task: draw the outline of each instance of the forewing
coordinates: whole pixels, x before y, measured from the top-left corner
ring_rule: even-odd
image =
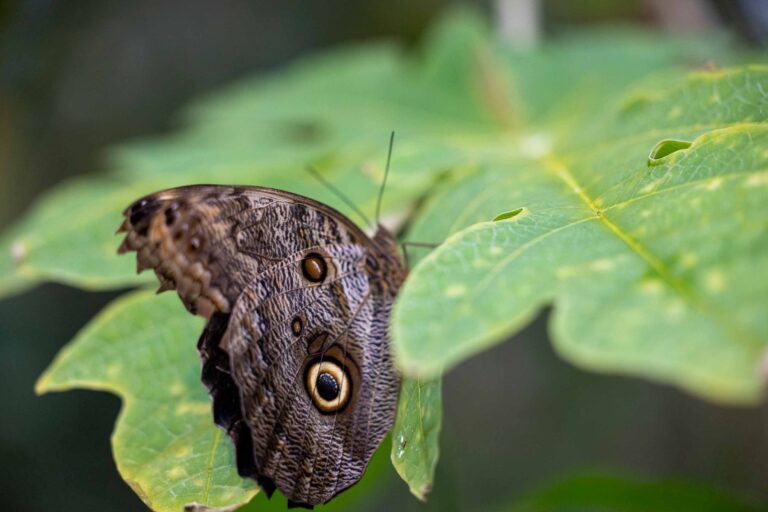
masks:
[[[137,267],[139,271],[149,268],[154,269],[161,283],[161,290],[176,289],[186,308],[209,319],[214,312],[228,313],[242,291],[261,272],[299,250],[332,244],[367,244],[365,235],[341,215],[325,206],[303,197],[266,188],[199,185],[166,190],[142,198],[126,209],[120,231],[126,231],[126,238],[119,251],[137,251]]]

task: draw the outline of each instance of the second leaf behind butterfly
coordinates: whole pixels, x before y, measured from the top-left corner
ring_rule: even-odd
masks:
[[[360,479],[373,453],[393,425],[399,382],[390,354],[388,327],[392,303],[406,274],[393,236],[381,226],[372,239],[333,208],[301,196],[267,188],[202,185],[160,191],[137,201],[124,212],[125,220],[120,230],[128,232],[120,251],[136,250],[139,270],[154,268],[163,289],[175,288],[188,309],[209,319],[198,345],[203,362],[203,380],[214,399],[214,419],[234,440],[240,476],[255,478],[269,495],[277,488],[295,505],[308,506],[325,502]]]

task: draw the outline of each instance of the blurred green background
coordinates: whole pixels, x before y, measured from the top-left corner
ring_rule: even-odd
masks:
[[[412,44],[449,3],[443,0],[342,2],[199,1],[36,0],[0,3],[0,231],[18,217],[40,193],[69,176],[99,171],[106,146],[174,128],[174,113],[189,100],[252,73],[267,70],[296,57],[334,44],[385,36]],[[673,477],[704,482],[752,500],[768,500],[768,407],[745,409],[715,406],[672,389],[639,380],[585,373],[557,359],[547,341],[546,313],[513,340],[467,362],[446,376],[444,392],[445,415],[435,490],[427,506],[416,501],[388,465],[376,474],[377,483],[365,498],[366,510],[499,510],[534,489],[575,472],[602,470],[647,478]],[[144,510],[142,503],[120,479],[112,461],[108,440],[120,401],[109,394],[80,391],[35,397],[32,384],[56,353],[115,294],[91,293],[47,284],[23,295],[0,301],[0,415],[0,497],[4,511]],[[523,45],[574,26],[630,22],[673,32],[726,28],[758,52],[766,38],[766,2],[543,0],[529,20],[507,14],[537,2],[510,1],[475,3],[512,39]]]

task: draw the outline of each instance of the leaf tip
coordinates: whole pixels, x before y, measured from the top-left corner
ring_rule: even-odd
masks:
[[[423,502],[426,502],[429,494],[431,493],[433,487],[431,483],[422,484],[418,489],[414,489],[413,492],[414,496]]]
[[[68,388],[60,382],[56,381],[55,375],[53,375],[52,368],[48,367],[40,376],[34,385],[34,392],[36,396],[41,396],[52,392],[68,390]]]
[[[38,379],[35,383],[34,387],[34,391],[35,395],[40,396],[49,392],[50,391],[50,387],[48,383],[48,376],[47,372],[38,378]]]

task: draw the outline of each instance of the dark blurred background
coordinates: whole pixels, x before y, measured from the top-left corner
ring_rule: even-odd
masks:
[[[65,178],[99,170],[104,149],[114,143],[173,129],[175,112],[190,99],[248,74],[268,70],[298,55],[350,41],[386,36],[413,45],[428,25],[450,2],[443,0],[296,1],[196,0],[32,0],[0,2],[0,230],[10,225],[40,193]],[[547,341],[545,312],[534,324],[511,341],[468,362],[447,376],[444,395],[445,415],[436,487],[428,506],[416,502],[392,472],[369,502],[372,510],[487,510],[571,471],[600,468],[617,469],[623,474],[656,477],[672,476],[707,482],[750,499],[768,499],[768,408],[743,409],[714,406],[669,388],[638,380],[581,372],[558,359]],[[47,285],[0,303],[0,508],[12,511],[141,510],[145,508],[119,477],[110,454],[109,437],[119,406],[118,398],[102,393],[79,391],[35,397],[32,384],[59,349],[115,294],[88,293],[56,285]],[[672,31],[726,28],[758,51],[767,38],[768,8],[766,0],[718,1],[680,0],[613,1],[609,0],[503,0],[475,2],[507,38],[525,45],[569,27],[611,23],[635,23]]]

